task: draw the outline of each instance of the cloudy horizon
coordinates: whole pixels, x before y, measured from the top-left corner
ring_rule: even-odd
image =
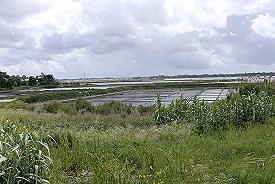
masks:
[[[138,1],[128,0],[1,0],[0,13],[0,70],[12,75],[38,75],[42,72],[52,74],[57,78],[81,78],[85,73],[85,77],[124,77],[139,76],[217,73],[264,72],[275,72],[275,0],[208,0],[204,1],[194,0],[187,1],[177,0],[142,0]]]

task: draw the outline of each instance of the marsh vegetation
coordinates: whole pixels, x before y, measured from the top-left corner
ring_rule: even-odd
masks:
[[[7,127],[6,120],[12,121],[12,126],[22,130],[19,134],[25,136],[27,131],[30,135],[36,134],[38,138],[32,140],[42,142],[50,152],[50,161],[46,161],[45,170],[37,172],[39,177],[44,180],[32,180],[43,183],[47,180],[51,183],[270,183],[274,183],[274,174],[275,166],[274,155],[275,139],[274,135],[275,127],[274,111],[275,101],[274,82],[256,84],[244,84],[238,88],[238,93],[230,95],[227,99],[210,104],[194,99],[189,101],[184,99],[179,99],[168,106],[162,106],[160,97],[154,106],[135,106],[112,102],[96,106],[91,105],[87,100],[80,98],[73,102],[65,103],[53,101],[36,105],[19,100],[7,103],[1,105],[1,115],[5,117],[1,122],[1,133]],[[1,179],[10,178],[14,181],[15,176],[9,173],[15,173],[8,167],[13,158],[17,158],[16,151],[10,155],[9,160],[5,152],[1,152],[1,168],[6,168],[5,175],[0,174]],[[31,143],[28,148],[40,150],[44,154],[48,152],[45,148]],[[25,176],[35,173],[36,163],[34,167],[30,167]],[[19,137],[15,134],[7,134],[11,137]],[[15,140],[14,146],[20,142]]]

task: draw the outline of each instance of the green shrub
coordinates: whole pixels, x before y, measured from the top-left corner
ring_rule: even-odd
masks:
[[[28,104],[25,108],[26,110],[31,111],[35,111],[36,110],[36,106],[33,104]]]
[[[7,106],[6,104],[6,108],[15,109],[25,109],[27,105],[27,104],[20,100],[14,100],[10,102],[9,102]]]
[[[73,98],[77,97],[81,95],[78,91],[74,91],[73,89],[73,91],[55,92],[47,93],[37,94],[25,96],[18,98],[26,103],[32,103],[45,101],[54,100],[59,100]]]
[[[150,106],[138,105],[137,110],[140,115],[144,115],[154,113],[155,106],[153,105],[154,106]]]
[[[0,177],[0,183],[5,183],[9,184],[18,183],[49,183],[46,179],[48,172],[48,167],[51,162],[49,149],[46,143],[42,142],[38,135],[28,132],[25,128],[20,129],[10,122],[4,119],[1,119],[0,140],[0,171],[1,169]]]
[[[99,105],[98,104],[95,108],[95,113],[102,114],[100,115],[117,114],[124,114],[128,115],[132,114],[135,110],[135,107],[130,104],[124,104],[117,101],[112,101],[110,102]]]
[[[74,115],[78,114],[77,113],[77,111],[74,104],[63,104],[61,110],[67,114]]]
[[[91,103],[92,102],[90,102],[87,100],[82,98],[78,98],[75,102],[74,104],[77,111],[84,110],[88,112],[92,112],[94,108]]]
[[[49,113],[55,113],[55,114],[61,109],[62,105],[63,104],[55,101],[54,101],[47,103],[43,104],[43,110]]]
[[[10,102],[2,103],[1,102],[0,108],[15,109],[25,109],[29,111],[34,111],[36,110],[36,106],[33,104],[28,104],[20,100],[17,99]]]

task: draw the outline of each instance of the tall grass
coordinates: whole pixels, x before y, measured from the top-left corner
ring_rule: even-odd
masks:
[[[203,100],[202,101],[195,97],[189,100],[181,98],[175,101],[176,102],[172,101],[170,105],[166,107],[161,104],[161,100],[159,94],[156,103],[155,120],[157,124],[165,124],[175,122],[179,123],[182,122],[187,122],[189,121],[194,122],[199,134],[211,130],[224,129],[228,127],[234,126],[239,127],[244,127],[248,124],[259,122],[263,122],[269,118],[275,117],[275,95],[273,91],[272,93],[272,88],[268,88],[267,85],[257,84],[254,88],[249,85],[246,87],[240,88],[240,93],[234,93],[228,96],[226,99],[217,101],[211,104],[208,103]]]
[[[42,113],[38,115],[36,112],[20,110],[5,109],[0,112],[18,125],[27,127],[37,132],[43,137],[49,134],[57,143],[53,143],[50,139],[42,139],[49,144],[53,164],[48,171],[49,183],[262,183],[269,184],[274,183],[274,153],[275,139],[274,135],[275,127],[275,118],[264,123],[242,129],[230,127],[226,130],[218,130],[212,133],[196,134],[194,130],[194,122],[188,122],[177,124],[155,126],[152,117],[134,116],[122,116],[118,114],[104,115],[94,115],[90,114],[78,115],[54,114]]]
[[[49,147],[44,143],[42,141],[37,134],[29,132],[23,128],[19,128],[14,124],[7,120],[1,117],[0,142],[0,183],[12,184],[17,183],[49,183],[47,179],[49,164],[51,163]]]
[[[35,111],[26,110],[18,108],[1,108],[0,113],[15,123],[3,121],[3,127],[16,127],[12,133],[5,134],[10,136],[19,134],[23,136],[23,144],[27,135],[31,135],[34,141],[30,141],[25,153],[33,154],[38,153],[30,150],[40,150],[47,157],[49,147],[52,163],[45,157],[39,158],[45,162],[25,162],[19,164],[24,166],[33,164],[34,168],[27,171],[32,174],[36,174],[35,165],[46,163],[45,170],[38,172],[41,184],[45,179],[51,183],[76,183],[80,184],[87,183],[190,183],[255,183],[271,184],[275,182],[275,153],[274,149],[275,144],[274,96],[264,91],[257,94],[250,91],[246,94],[233,94],[228,99],[214,103],[210,105],[195,98],[192,102],[181,98],[166,107],[162,106],[160,97],[157,102],[155,117],[153,116],[151,107],[134,107],[114,102],[96,107],[92,106],[82,99],[70,104],[64,104],[56,102],[51,102],[46,105],[38,106]],[[7,170],[8,155],[1,152],[1,173]],[[25,127],[43,137],[50,135],[55,141],[51,139],[42,139],[34,133],[30,133],[25,129],[19,127]],[[5,132],[10,132],[2,127],[1,140]],[[20,136],[15,136],[14,141],[20,143]],[[37,181],[32,178],[24,177],[32,183]],[[65,113],[64,109],[76,111],[74,113]],[[15,151],[10,160],[16,159],[17,155]],[[23,103],[19,102],[14,107],[21,107]],[[52,111],[57,107],[59,111]],[[9,141],[8,136],[4,140]],[[4,180],[0,183],[8,183]],[[21,156],[22,160],[27,157]]]
[[[116,128],[105,131],[90,131],[81,135],[74,131],[66,132],[59,132],[55,133],[55,139],[60,138],[59,147],[52,149],[53,159],[57,162],[52,172],[53,175],[52,182],[69,183],[261,183],[270,184],[274,182],[274,139],[274,119],[272,124],[259,125],[243,131],[232,129],[225,132],[221,131],[213,134],[206,134],[199,136],[195,134],[185,125],[175,125],[155,127],[140,130],[131,128]],[[53,173],[61,170],[63,172],[58,175]]]
[[[124,116],[133,115],[131,114],[146,116],[154,114],[154,106],[144,106],[140,105],[136,107],[130,104],[124,104],[120,102],[116,101],[106,102],[106,103],[94,106],[87,100],[82,98],[78,98],[73,102],[64,103],[55,101],[46,102],[41,104],[33,105],[35,104],[28,104],[20,100],[16,100],[9,102],[0,104],[0,108],[11,109],[22,109],[30,111],[35,111],[41,113],[51,113],[55,114],[60,113],[64,113],[72,115],[83,114],[89,113],[96,114],[104,115],[117,114]]]

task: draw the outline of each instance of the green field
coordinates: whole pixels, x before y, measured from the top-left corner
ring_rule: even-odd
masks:
[[[20,129],[25,126],[24,131],[35,132],[41,137],[41,141],[49,146],[52,163],[47,161],[48,169],[38,174],[51,183],[267,183],[275,183],[275,137],[274,100],[274,84],[267,86],[241,87],[240,94],[246,95],[247,90],[256,94],[264,89],[269,98],[269,106],[264,115],[253,106],[247,105],[245,119],[233,119],[239,122],[233,122],[219,128],[208,128],[198,132],[198,125],[206,119],[199,119],[205,116],[190,114],[184,118],[175,117],[177,121],[169,116],[164,116],[172,119],[159,122],[154,111],[159,110],[159,106],[151,107],[135,107],[121,104],[114,102],[96,107],[92,106],[88,108],[83,99],[70,104],[63,104],[55,102],[45,105],[35,106],[21,102],[2,105],[0,111],[2,118],[1,123],[3,128],[7,119]],[[260,103],[265,105],[266,101],[257,98],[253,103]],[[5,168],[5,161],[1,161],[1,169]],[[0,181],[5,184],[1,173]],[[246,107],[242,104],[235,109]],[[242,99],[246,96],[241,97],[243,103],[248,102]],[[167,107],[164,111],[172,110]]]

